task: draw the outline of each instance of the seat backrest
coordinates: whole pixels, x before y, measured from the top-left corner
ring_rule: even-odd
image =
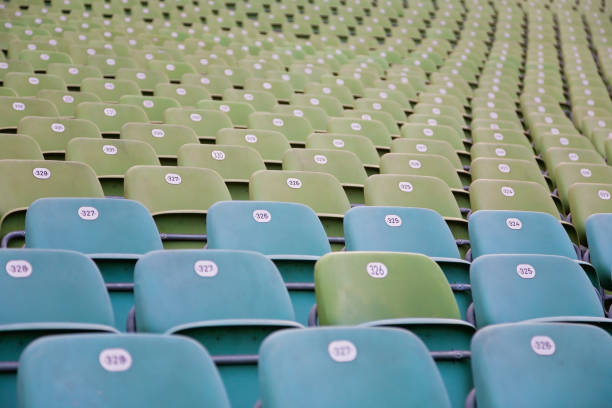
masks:
[[[436,177],[442,180],[451,188],[458,189],[462,189],[462,184],[454,167],[448,159],[440,155],[434,154],[395,153],[388,153],[381,157],[380,166],[381,174],[412,174]]]
[[[267,255],[298,255],[319,256],[331,251],[327,236],[320,221],[312,209],[303,204],[293,203],[257,201],[225,201],[214,204],[209,210],[207,221],[208,242],[207,249],[237,249],[257,251]]]
[[[250,179],[249,194],[250,200],[259,201],[276,201],[301,203],[307,205],[320,215],[326,214],[342,215],[351,208],[348,199],[339,181],[331,174],[301,171],[274,171],[262,170],[253,174]]]
[[[453,236],[449,228],[441,216],[433,210],[424,208],[361,206],[352,208],[345,214],[344,223],[344,233],[347,251],[384,251],[421,253],[431,257],[461,258]]]
[[[478,406],[512,407],[527,406],[564,406],[570,401],[572,406],[605,406],[609,404],[609,380],[612,376],[612,367],[601,357],[612,352],[612,341],[610,335],[601,329],[593,326],[549,323],[524,323],[491,326],[478,331],[472,339],[472,365]],[[508,392],[510,384],[514,392]]]
[[[8,113],[3,115],[0,121],[0,129],[10,129],[17,128],[20,119],[26,116],[48,116],[57,117],[59,114],[57,108],[48,100],[33,98],[24,98],[8,96],[0,96],[0,111]]]
[[[287,330],[272,334],[262,344],[259,363],[261,400],[263,406],[273,408],[288,407],[372,407],[376,406],[395,407],[415,406],[446,407],[450,405],[443,382],[433,360],[422,342],[413,334],[407,331],[388,328],[315,328],[317,329]]]
[[[323,325],[354,325],[371,321],[399,318],[442,318],[459,319],[459,311],[448,282],[441,269],[433,260],[422,254],[381,252],[337,252],[325,255],[315,264],[315,290],[318,309],[319,323]]]
[[[540,254],[564,256],[576,260],[577,256],[572,243],[559,220],[547,213],[524,211],[490,210],[478,210],[471,215],[468,221],[468,226],[471,245],[472,258],[475,259],[481,255],[496,254]]]
[[[214,170],[218,173],[226,180],[248,180],[252,174],[259,170],[263,170],[266,168],[263,160],[257,151],[247,146],[223,145],[188,144],[181,147],[178,152],[178,162],[179,166],[185,166],[207,168]]]
[[[560,163],[555,168],[555,175],[558,191],[565,208],[569,208],[569,191],[572,185],[578,183],[608,183],[612,184],[612,169],[609,165],[601,164],[573,163]]]
[[[22,354],[18,376],[18,396],[21,406],[29,408],[49,407],[56,408],[77,404],[83,406],[128,406],[138,408],[157,406],[170,406],[181,408],[200,406],[230,407],[224,387],[213,362],[205,349],[194,341],[183,337],[151,335],[72,335],[47,337],[32,343]]]
[[[290,145],[286,137],[281,133],[273,130],[255,129],[234,129],[226,128],[218,131],[216,136],[216,142],[220,145],[231,145],[251,147],[259,153],[264,161],[269,161],[280,162],[285,152],[290,149]]]
[[[512,254],[514,255],[489,255],[481,256],[472,263],[470,270],[470,277],[476,320],[479,327],[492,324],[508,323],[538,318],[565,316],[583,316],[604,317],[603,308],[589,279],[579,264],[565,257],[550,255]]]
[[[153,219],[146,209],[140,204],[131,200],[96,198],[47,198],[38,200],[31,205],[26,215],[26,246],[32,248],[69,249],[89,254],[114,253],[139,254],[162,248],[161,240]]]
[[[354,153],[347,150],[313,149],[291,149],[284,154],[283,159],[283,170],[291,170],[321,172],[334,175],[342,184],[363,185],[368,177],[360,159]]]
[[[380,158],[372,141],[366,136],[346,134],[330,133],[313,133],[307,138],[306,145],[307,148],[320,149],[338,149],[354,152],[365,166],[379,166]]]
[[[36,160],[42,160],[44,159],[39,145],[33,138],[25,134],[0,134],[0,159]]]
[[[73,251],[37,249],[3,249],[0,253],[0,266],[3,272],[0,276],[0,325],[47,322],[52,323],[85,323],[114,326],[114,319],[110,300],[101,275],[97,267],[88,257]]]
[[[189,143],[199,143],[196,133],[191,128],[181,125],[159,124],[135,123],[127,123],[122,126],[120,135],[121,139],[130,140],[136,140],[148,143],[153,147],[158,156],[176,156],[180,146]]]
[[[543,187],[548,188],[547,184],[537,164],[534,160],[530,160],[499,158],[484,158],[482,157],[472,160],[470,169],[473,180],[479,179],[518,180],[535,182],[541,184]]]
[[[215,170],[190,167],[156,166],[135,166],[126,171],[124,185],[125,197],[140,202],[154,215],[159,213],[168,212],[190,211],[205,212],[213,204],[218,201],[232,200],[230,194],[223,180]]]
[[[266,319],[291,320],[295,319],[289,296],[276,266],[264,256],[250,251],[222,250],[185,250],[175,251],[165,250],[151,253],[138,260],[135,270],[135,291],[134,296],[137,327],[139,331],[157,332],[162,333],[179,325],[210,320],[237,319]]]
[[[122,126],[128,122],[137,122],[148,123],[148,118],[142,108],[136,106],[121,104],[109,104],[97,102],[82,102],[76,107],[75,116],[81,119],[87,119],[95,123],[98,127],[101,133],[119,134]]]
[[[18,133],[27,134],[36,140],[43,152],[61,152],[65,151],[67,145],[70,140],[77,137],[82,138],[101,138],[99,130],[94,123],[88,120],[60,117],[47,117],[27,116],[19,121],[18,129]]]

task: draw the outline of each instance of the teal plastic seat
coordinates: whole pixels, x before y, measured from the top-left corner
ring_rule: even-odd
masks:
[[[199,406],[229,408],[230,404],[218,373],[210,357],[205,349],[192,340],[175,336],[143,335],[75,335],[48,337],[32,343],[22,355],[18,381],[19,405],[24,408],[56,408],[74,405],[94,407],[128,407],[139,408],[161,406],[183,408]]]
[[[410,406],[447,407],[451,406],[439,373],[424,344],[410,332],[387,328],[315,328],[311,329],[282,331],[269,336],[262,345],[260,353],[260,383],[262,406],[271,408],[292,407],[350,408],[361,407],[405,407]]]
[[[612,320],[605,318],[603,306],[599,298],[599,294],[595,292],[588,278],[577,264],[567,257],[551,255],[513,254],[511,255],[483,255],[473,262],[470,271],[470,277],[473,287],[475,321],[478,327],[495,324],[519,322],[529,320],[593,324],[612,332]]]
[[[233,406],[252,406],[257,399],[257,356],[260,343],[270,333],[280,329],[303,327],[294,321],[295,316],[288,295],[278,271],[272,262],[262,255],[248,251],[220,250],[189,250],[169,251],[154,251],[138,261],[135,271],[135,318],[137,331],[189,336],[205,346],[212,356],[218,367]]]
[[[17,406],[16,397],[16,377],[19,357],[24,348],[32,341],[41,336],[77,332],[115,332],[112,308],[101,276],[95,264],[84,255],[72,251],[28,249],[2,249],[0,253],[0,304],[2,308],[0,314],[0,340],[2,344],[0,359],[3,369],[0,375],[0,396],[3,406],[12,407]]]
[[[601,213],[590,215],[586,221],[586,235],[589,249],[590,261],[596,270],[602,287],[608,290],[612,290],[612,253],[609,249],[609,245],[612,235],[612,214]]]
[[[344,225],[345,251],[380,251],[420,253],[431,257],[442,269],[452,288],[462,316],[465,317],[465,312],[471,301],[469,274],[470,263],[462,259],[450,229],[444,220],[437,212],[430,209],[386,206],[362,206],[353,208],[345,214]]]
[[[291,297],[297,320],[306,325],[309,311],[314,303],[314,264],[320,257],[331,250],[324,228],[312,209],[303,204],[295,203],[259,201],[225,201],[214,204],[209,210],[207,221],[208,241],[207,249],[227,249],[256,251],[263,254],[273,261],[279,270]]]
[[[26,215],[26,247],[31,248],[58,249],[66,249],[78,251],[90,257],[99,267],[111,297],[115,316],[116,327],[122,330],[126,327],[127,316],[132,305],[133,271],[136,261],[145,253],[162,248],[161,239],[151,215],[141,204],[130,200],[87,198],[50,198],[38,200],[31,205]]]
[[[600,356],[612,353],[612,339],[609,334],[599,328],[583,325],[544,323],[524,323],[491,326],[478,331],[472,342],[472,363],[477,402],[478,406],[504,408],[535,405],[545,407],[584,406],[596,407],[609,405],[609,386],[612,375],[612,366]],[[509,393],[509,386],[514,391]]]

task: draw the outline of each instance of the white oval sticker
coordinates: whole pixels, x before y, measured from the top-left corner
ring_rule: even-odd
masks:
[[[190,115],[190,119],[195,122],[200,122],[202,120],[202,116],[200,114],[196,113],[191,113]]]
[[[70,95],[66,95],[62,96],[62,101],[65,103],[73,103],[74,101],[74,97]]]
[[[377,279],[384,278],[387,276],[388,272],[387,267],[383,263],[377,262],[371,262],[366,265],[366,267],[367,273],[372,277]]]
[[[531,279],[535,277],[536,276],[536,272],[534,267],[528,264],[520,264],[516,266],[516,271],[519,276],[524,279]]]
[[[332,143],[333,143],[334,146],[339,148],[343,148],[345,145],[344,141],[340,139],[333,139]]]
[[[610,192],[606,190],[599,190],[598,193],[599,198],[603,200],[610,200],[611,196]]]
[[[49,169],[45,168],[34,168],[33,171],[34,178],[35,177],[39,179],[48,179],[51,177],[51,173]]]
[[[104,88],[107,90],[113,90],[115,89],[115,85],[112,83],[108,82],[104,84]]]
[[[592,173],[590,169],[586,168],[582,168],[581,170],[580,168],[580,173],[583,177],[587,178],[590,178],[592,175]]]
[[[319,99],[315,98],[310,98],[310,103],[314,106],[318,106],[320,104]]]
[[[424,130],[423,128],[423,133],[427,136],[432,136],[434,135],[434,131],[433,130],[429,128],[425,128]]]
[[[165,181],[169,184],[178,185],[182,183],[182,179],[180,175],[179,174],[171,173],[167,173],[164,178],[165,178]]]
[[[411,192],[413,189],[413,187],[411,183],[409,182],[400,182],[399,185],[398,184],[400,190],[404,192]]]
[[[95,220],[99,217],[99,213],[97,209],[94,207],[87,206],[83,206],[78,209],[78,214],[81,219],[88,221]]]
[[[570,153],[569,152],[568,157],[571,161],[575,161],[579,160],[579,158],[578,154],[574,153]]]
[[[253,134],[246,134],[245,137],[245,141],[249,143],[256,143],[258,140],[257,136]]]
[[[221,161],[225,159],[226,157],[225,153],[223,151],[217,150],[213,150],[211,153],[211,155],[214,160],[218,160]]]
[[[153,137],[158,138],[162,138],[165,136],[165,132],[161,129],[152,129],[151,134]]]
[[[411,160],[409,161],[409,165],[411,168],[418,169],[422,167],[422,166],[421,162],[418,160]]]
[[[117,147],[113,145],[104,145],[102,149],[103,152],[108,155],[116,155],[118,151]]]
[[[194,270],[196,274],[202,277],[215,277],[218,273],[218,267],[216,263],[212,261],[208,260],[200,260],[194,263]]]
[[[356,131],[360,131],[362,128],[362,126],[358,123],[351,123],[350,127],[351,127],[352,130]]]
[[[298,189],[302,187],[302,183],[300,179],[296,178],[288,178],[286,182],[289,187],[294,189]]]
[[[52,131],[56,132],[57,133],[61,133],[65,131],[65,127],[63,124],[59,123],[53,123],[51,126]]]
[[[509,173],[510,171],[511,170],[509,165],[502,163],[501,162],[498,166],[498,170],[503,173]]]
[[[282,119],[278,118],[274,118],[272,121],[273,125],[277,126],[278,127],[282,127],[284,125],[284,121]]]
[[[555,353],[556,347],[554,341],[550,337],[546,336],[534,336],[531,340],[531,346],[534,352],[539,355],[547,356],[551,355]]]
[[[132,360],[131,356],[127,350],[120,348],[104,349],[99,355],[99,362],[102,367],[106,370],[112,372],[119,372],[128,370],[132,364]]]
[[[117,112],[116,111],[114,108],[105,108],[104,110],[104,114],[107,116],[112,117],[116,116]]]
[[[25,110],[26,106],[24,103],[18,102],[14,102],[12,105],[13,109],[17,111],[21,111]]]
[[[30,276],[33,270],[31,265],[28,261],[24,260],[11,260],[6,263],[5,269],[8,275],[14,278],[26,278]]]
[[[509,197],[513,197],[515,194],[513,188],[507,186],[503,186],[501,189],[502,194],[505,196]]]
[[[318,164],[319,164],[323,165],[327,163],[327,159],[326,156],[322,155],[315,155],[314,157],[314,161]]]
[[[357,350],[355,346],[352,342],[345,340],[331,341],[328,346],[328,352],[330,356],[334,361],[339,362],[349,362],[355,360],[357,354]]]
[[[393,227],[400,227],[402,224],[402,220],[400,216],[392,214],[390,214],[385,216],[385,222],[388,226]]]
[[[219,106],[219,110],[226,113],[229,112],[230,112],[230,107],[227,105],[223,104]]]
[[[176,92],[178,95],[182,96],[186,95],[187,91],[183,88],[178,88],[177,87]]]
[[[506,219],[506,224],[508,227],[509,228],[514,230],[518,230],[522,229],[522,222],[517,218],[510,218]]]
[[[262,223],[266,223],[271,221],[271,215],[269,211],[262,209],[258,209],[253,211],[253,217],[256,222]]]

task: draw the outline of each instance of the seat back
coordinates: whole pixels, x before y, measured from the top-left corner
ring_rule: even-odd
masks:
[[[18,133],[29,135],[37,141],[43,153],[61,153],[65,152],[66,146],[70,140],[77,137],[82,138],[100,138],[100,131],[93,122],[83,119],[79,119],[56,117],[44,117],[28,116],[20,120],[18,127]]]
[[[291,170],[321,172],[334,175],[342,184],[363,185],[367,179],[367,175],[359,157],[350,151],[322,149],[291,149],[284,154],[283,159],[283,170]]]
[[[130,140],[136,140],[148,143],[152,146],[158,156],[163,157],[171,156],[176,157],[179,147],[188,143],[199,143],[196,133],[189,127],[180,125],[160,124],[132,123],[125,123],[121,129],[121,139]]]
[[[226,180],[248,180],[252,174],[259,170],[263,170],[266,168],[263,160],[257,151],[249,147],[244,146],[187,144],[180,148],[178,154],[178,162],[179,166],[185,166],[206,168],[214,170],[218,173]]]
[[[451,188],[458,189],[462,189],[462,184],[457,173],[455,168],[447,158],[436,154],[393,153],[387,153],[381,158],[380,165],[381,174],[412,174],[436,177],[442,180]]]
[[[0,160],[6,159],[29,160],[44,160],[39,144],[31,137],[24,134],[0,134]]]
[[[590,260],[597,271],[602,287],[608,289],[612,288],[612,254],[609,250],[608,244],[612,235],[612,214],[605,214],[602,213],[590,215],[587,219],[586,224],[586,236],[588,240],[588,245],[590,253]]]

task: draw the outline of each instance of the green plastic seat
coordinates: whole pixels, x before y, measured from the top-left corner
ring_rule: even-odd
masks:
[[[193,66],[188,63],[184,62],[178,62],[174,61],[172,62],[156,60],[151,60],[148,65],[151,71],[158,72],[163,72],[168,77],[170,81],[176,82],[180,81],[184,74],[192,74],[196,72]]]
[[[312,208],[319,217],[329,237],[343,237],[342,222],[344,214],[351,207],[340,182],[332,175],[325,173],[298,171],[279,171],[267,170],[254,173],[251,177],[249,187],[249,199],[259,201],[277,201],[302,203]]]
[[[296,94],[298,93],[292,95],[290,101],[292,105],[297,105],[318,107],[322,109],[330,116],[342,116],[343,112],[343,108],[341,103],[336,97],[328,95],[310,93],[312,94]]]
[[[95,66],[77,64],[73,64],[53,62],[48,65],[46,69],[47,73],[53,75],[57,76],[64,80],[64,81],[68,87],[79,87],[83,79],[88,78],[102,78],[102,74],[99,69]]]
[[[46,100],[31,98],[25,98],[5,96],[0,96],[0,109],[5,112],[10,112],[10,114],[2,115],[2,120],[0,120],[0,131],[11,131],[16,130],[20,119],[26,116],[50,116],[55,117],[59,116],[58,110],[56,108],[52,103]]]
[[[354,204],[361,204],[364,202],[363,191],[363,185],[367,179],[367,175],[362,163],[356,155],[349,151],[322,149],[312,149],[292,149],[286,152],[283,157],[283,170],[300,171],[321,172],[330,174],[336,177],[341,183],[350,202]]]
[[[34,139],[26,134],[0,134],[0,160],[8,159],[29,160],[44,160],[39,144]]]
[[[182,84],[187,85],[197,85],[203,88],[212,96],[219,97],[224,96],[224,92],[232,90],[232,82],[225,76],[208,74],[204,75],[196,74],[185,74],[182,78]]]
[[[531,144],[529,140],[522,131],[510,129],[490,129],[484,128],[476,129],[472,128],[472,138],[474,145],[481,143],[500,143],[512,145],[518,145],[531,150]]]
[[[76,119],[61,117],[49,117],[27,116],[20,120],[17,130],[20,134],[28,135],[35,139],[39,146],[45,158],[63,160],[65,155],[66,147],[70,140],[77,137],[82,138],[86,138],[101,139],[100,132],[93,122],[82,119]]]
[[[101,78],[84,78],[81,84],[81,91],[91,93],[99,97],[102,101],[107,103],[110,102],[114,103],[119,102],[119,99],[124,95],[141,95],[141,92],[138,86],[135,82],[127,80],[119,80],[117,79],[113,80]]]
[[[333,133],[354,134],[368,137],[372,141],[379,152],[385,152],[389,151],[391,141],[391,137],[390,133],[383,123],[376,120],[368,120],[352,118],[341,118],[331,117],[328,121],[328,131]]]
[[[72,163],[56,161],[30,160],[0,160],[0,189],[2,198],[0,202],[0,236],[4,237],[8,232],[24,230],[25,213],[29,205],[38,198],[47,197],[102,197],[103,193],[100,185],[92,169],[83,163]],[[10,241],[8,246],[20,246],[21,242],[17,240]]]
[[[481,179],[512,180],[529,181],[537,183],[548,189],[552,183],[548,184],[547,179],[543,176],[537,163],[533,160],[498,158],[494,158],[480,157],[473,160],[470,167],[472,179],[474,180]]]
[[[282,133],[286,136],[289,142],[293,146],[304,146],[306,138],[314,131],[309,121],[302,117],[295,116],[291,114],[278,113],[256,112],[249,115],[248,122],[248,127],[255,129],[273,130]]]
[[[260,343],[268,334],[280,329],[302,327],[294,321],[295,316],[288,295],[278,271],[272,262],[262,255],[253,252],[230,250],[194,250],[190,251],[155,251],[142,258],[136,266],[135,275],[135,309],[136,327],[138,331],[189,336],[205,346],[216,362],[231,402],[238,407],[253,404],[257,399],[257,367],[251,356],[257,355]],[[228,296],[233,296],[234,300],[230,304],[224,303]]]
[[[276,105],[273,109],[274,113],[288,114],[306,119],[310,124],[313,130],[317,132],[327,132],[327,127],[328,115],[324,110],[316,106],[300,105]]]
[[[18,54],[18,58],[23,61],[29,62],[35,71],[47,71],[49,65],[53,63],[72,64],[72,60],[68,54],[63,52],[43,50],[23,50]]]
[[[142,108],[136,106],[120,104],[113,104],[94,102],[84,102],[77,105],[75,112],[76,118],[89,120],[97,126],[103,136],[118,136],[123,125],[129,122],[134,122],[149,123],[148,118]]]
[[[478,331],[472,342],[472,363],[477,402],[479,406],[514,407],[535,404],[542,406],[562,406],[570,401],[580,406],[605,406],[608,402],[606,394],[609,379],[612,374],[610,367],[600,358],[601,354],[612,351],[612,343],[608,334],[601,329],[585,325],[542,323],[523,323],[491,326]],[[516,392],[508,392],[508,383],[512,383]],[[548,380],[543,384],[537,380],[545,375]]]
[[[605,318],[602,304],[598,293],[594,291],[591,282],[577,263],[563,256],[525,254],[513,254],[509,255],[486,255],[480,257],[472,263],[470,271],[473,292],[475,320],[478,327],[496,324],[510,323],[536,319],[540,321],[592,324],[611,332],[612,328],[612,320]]]
[[[331,133],[313,133],[307,139],[306,144],[306,148],[317,149],[323,149],[334,150],[339,149],[352,152],[360,159],[368,175],[377,174],[379,170],[380,157],[372,141],[365,136],[358,135]]]
[[[23,354],[18,380],[19,400],[24,408],[51,407],[61,407],[71,403],[86,406],[120,406],[126,404],[133,407],[145,407],[159,405],[172,405],[178,407],[209,406],[228,408],[230,403],[218,372],[206,350],[194,341],[176,336],[144,335],[76,335],[49,337],[33,343]],[[52,378],[47,374],[51,371],[55,372]]]
[[[208,169],[188,167],[154,166],[135,166],[126,171],[124,183],[124,194],[126,198],[138,201],[146,207],[152,215],[163,240],[164,248],[202,248],[206,237],[206,215],[209,207],[217,201],[231,200],[230,194],[222,178],[215,171]]]
[[[33,69],[31,65],[27,62],[14,59],[12,59],[5,61],[0,61],[0,80],[3,81],[7,74],[13,72],[20,72],[33,74]],[[4,88],[7,86],[3,84]]]
[[[579,239],[581,244],[586,244],[586,224],[588,219],[592,214],[612,212],[612,206],[610,202],[610,195],[612,192],[612,183],[585,183],[579,182],[570,186],[568,194],[569,207],[571,211],[571,219],[577,230]]]
[[[124,68],[136,68],[137,66],[135,59],[131,57],[123,56],[113,56],[99,54],[95,55],[88,55],[86,61],[81,62],[90,65],[97,66],[105,77],[115,77],[119,69]]]
[[[401,132],[397,122],[391,114],[385,111],[379,110],[370,110],[355,109],[351,110],[344,110],[342,116],[346,117],[350,117],[359,118],[365,120],[375,120],[383,123],[390,134],[392,138],[399,137]]]
[[[315,266],[315,287],[319,325],[352,325],[400,327],[411,331],[424,341],[430,351],[453,351],[457,357],[456,361],[438,360],[438,366],[452,404],[462,404],[471,386],[468,346],[475,327],[460,319],[458,307],[448,283],[441,269],[433,260],[422,254],[382,252],[343,252],[324,255]]]
[[[478,158],[500,158],[533,161],[537,160],[532,149],[522,145],[494,142],[496,143],[481,142],[473,144],[470,150],[470,154],[474,160]]]
[[[561,163],[556,166],[554,171],[558,193],[566,212],[569,211],[569,190],[573,184],[578,183],[612,184],[612,168],[606,165],[602,164],[574,163]]]
[[[69,91],[45,89],[39,91],[37,95],[37,99],[46,100],[52,103],[56,108],[60,116],[73,117],[75,116],[76,106],[83,102],[101,102],[100,98],[94,94],[86,92]]]
[[[291,148],[287,138],[281,133],[273,130],[251,129],[222,129],[217,132],[216,142],[220,145],[232,146],[230,145],[249,147],[256,150],[263,159],[267,169],[274,170],[280,170],[282,165],[282,160],[283,154]]]
[[[284,331],[273,334],[263,342],[260,352],[260,392],[263,406],[274,408],[290,406],[297,407],[360,407],[383,406],[391,407],[412,406],[451,407],[439,373],[422,342],[413,334],[395,329],[383,328],[318,328]]]
[[[178,151],[182,145],[190,143],[199,143],[198,138],[194,130],[186,126],[178,125],[162,124],[128,123],[122,125],[120,138],[127,140],[135,140],[145,142],[151,145],[162,164],[176,166]]]
[[[180,108],[179,102],[172,98],[154,96],[154,97],[149,96],[129,95],[123,95],[118,99],[120,104],[132,105],[141,107],[145,112],[149,120],[153,122],[163,122],[164,118],[164,110],[171,108]]]
[[[293,93],[293,89],[290,83],[282,80],[271,80],[252,77],[247,77],[244,82],[244,89],[248,91],[263,90],[272,93],[278,101],[289,101]],[[235,86],[238,83],[233,82]]]
[[[233,126],[236,127],[246,128],[248,124],[248,118],[251,113],[255,112],[254,108],[247,102],[224,101],[204,100],[200,100],[197,104],[197,109],[216,110],[225,113],[230,119]]]
[[[446,183],[437,177],[413,175],[382,174],[370,176],[366,182],[364,190],[365,204],[369,206],[394,206],[428,208],[437,212],[444,218],[456,239],[468,239],[467,228],[467,221],[462,218],[461,211],[451,190]]]
[[[276,104],[276,99],[273,94],[267,91],[249,90],[250,91],[228,88],[223,93],[223,100],[230,102],[245,102],[250,104],[257,112],[271,112]]]
[[[164,72],[149,70],[144,70],[137,68],[121,68],[117,70],[116,79],[121,80],[129,80],[135,82],[141,91],[149,92],[153,92],[158,84],[168,83],[169,81],[168,77]]]
[[[26,247],[30,248],[75,250],[89,256],[97,265],[106,284],[113,307],[115,327],[123,332],[126,328],[127,316],[133,304],[133,276],[134,266],[139,258],[147,252],[162,248],[161,238],[147,209],[135,201],[93,198],[47,198],[38,200],[31,205],[26,215]],[[53,219],[47,221],[49,214],[53,214]]]
[[[182,107],[196,107],[198,102],[203,99],[210,99],[210,93],[203,87],[198,85],[186,84],[180,84],[158,83],[155,88],[155,96],[167,97],[175,99]]]
[[[391,148],[391,153],[433,154],[442,156],[449,160],[449,161],[457,171],[461,179],[464,170],[460,158],[450,143],[442,140],[424,138],[399,138],[392,141]]]
[[[469,164],[469,156],[463,141],[463,136],[450,126],[440,125],[431,126],[427,124],[413,123],[406,123],[401,128],[401,136],[407,138],[414,138],[418,139],[429,138],[448,142],[455,149],[462,159],[462,163],[466,164],[465,159]]]
[[[5,368],[0,379],[0,392],[4,406],[17,406],[17,388],[16,383],[19,356],[29,343],[41,336],[83,332],[94,332],[111,333],[115,332],[112,308],[99,271],[93,262],[83,255],[72,251],[28,249],[3,249],[0,253],[0,264],[5,272],[0,275],[0,290],[3,308],[7,312],[0,314],[0,334],[3,344],[0,360]]]
[[[588,241],[590,260],[597,272],[602,287],[608,290],[612,289],[612,272],[610,256],[610,252],[608,246],[611,228],[611,218],[610,214],[600,214],[589,215],[585,224],[586,237]]]
[[[59,77],[53,75],[43,74],[32,74],[20,72],[10,72],[4,77],[3,86],[13,89],[19,97],[34,97],[40,90],[47,89],[60,90],[64,91],[67,89],[64,81]]]
[[[214,142],[217,132],[221,129],[233,127],[229,116],[225,113],[217,110],[186,108],[169,108],[164,111],[164,123],[187,126],[194,130],[198,136],[201,143],[210,143]]]
[[[543,158],[551,178],[555,178],[554,170],[557,165],[563,163],[605,164],[605,162],[601,155],[592,149],[577,149],[554,147],[552,147],[543,152]]]
[[[90,165],[95,172],[106,196],[123,196],[123,181],[125,172],[131,167],[137,165],[159,165],[159,161],[155,152],[151,146],[144,142],[132,140],[113,140],[93,138],[77,138],[69,141],[66,147],[66,160],[80,162]]]

